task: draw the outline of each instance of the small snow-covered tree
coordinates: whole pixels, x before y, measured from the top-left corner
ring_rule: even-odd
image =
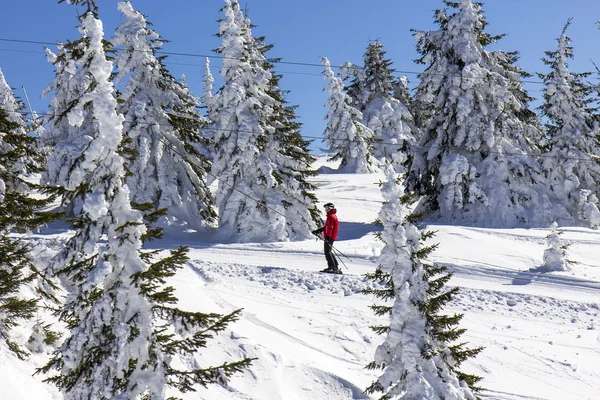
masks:
[[[84,92],[70,92],[61,88],[54,94],[71,106],[65,110],[55,110],[49,124],[60,123],[62,117],[71,125],[87,133],[84,137],[68,137],[56,144],[52,170],[57,172],[58,192],[68,200],[79,199],[79,207],[72,222],[73,234],[48,268],[53,275],[61,277],[67,292],[65,301],[56,308],[57,315],[70,331],[61,346],[41,372],[57,372],[46,379],[61,388],[66,399],[163,399],[167,385],[183,392],[193,391],[196,384],[204,385],[220,381],[248,365],[249,359],[213,367],[173,367],[172,362],[175,357],[189,357],[207,344],[213,333],[221,331],[238,316],[239,310],[227,315],[183,311],[178,308],[173,288],[165,284],[187,260],[185,247],[174,250],[166,257],[159,257],[158,252],[142,252],[142,242],[157,235],[156,231],[146,229],[141,211],[132,208],[125,180],[126,173],[120,147],[123,137],[123,116],[117,113],[117,101],[110,78],[114,67],[106,57],[107,43],[103,38],[103,30],[93,0],[71,0],[75,4],[85,3],[89,9],[80,17],[80,38],[63,46],[56,60],[63,60],[71,66],[72,79],[90,82]],[[59,61],[57,79],[61,78],[62,65]],[[139,208],[153,207],[147,204]]]
[[[362,122],[363,116],[359,109],[352,105],[354,99],[344,92],[344,85],[341,78],[336,77],[327,58],[322,57],[321,62],[325,68],[323,75],[329,81],[325,88],[329,95],[327,103],[329,109],[326,115],[328,122],[324,134],[331,156],[330,161],[341,160],[339,171],[349,173],[368,173],[377,171],[376,159],[372,155],[375,140],[373,131]]]
[[[491,36],[483,30],[487,24],[479,4],[468,0],[461,0],[457,2],[444,1],[448,9],[435,11],[436,21],[440,26],[439,30],[414,33],[418,41],[417,47],[422,56],[419,62],[428,65],[420,77],[415,100],[423,133],[407,178],[408,189],[426,197],[422,204],[429,217],[440,220],[492,226],[506,226],[542,224],[565,214],[564,209],[553,204],[549,198],[540,166],[536,158],[540,152],[538,144],[542,142],[542,134],[535,115],[528,107],[529,97],[522,87],[520,77],[527,75],[515,64],[518,58],[516,53],[498,51],[490,52],[485,49],[502,36]]]
[[[570,19],[565,26],[561,35],[558,39],[558,50],[548,51],[542,61],[552,69],[548,74],[538,74],[545,84],[544,91],[544,104],[540,107],[546,122],[546,130],[548,138],[547,151],[542,154],[542,166],[552,192],[567,208],[573,217],[593,227],[600,227],[600,213],[598,201],[600,194],[600,144],[598,123],[594,114],[596,110],[590,105],[593,100],[590,96],[593,88],[581,81],[591,73],[573,73],[568,70],[568,60],[573,58],[573,50],[570,39],[565,32],[570,24]]]
[[[61,333],[52,330],[52,324],[45,323],[38,318],[36,322],[32,327],[32,332],[26,344],[27,349],[34,353],[50,353],[56,350]]]
[[[568,264],[572,262],[567,259],[567,252],[568,244],[563,242],[560,236],[564,233],[558,229],[558,224],[554,221],[550,227],[551,231],[547,238],[547,243],[549,248],[545,249],[543,256],[543,263],[541,268],[546,271],[566,271]]]
[[[203,153],[208,144],[207,140],[200,136],[201,128],[207,123],[196,111],[197,102],[183,82],[178,82],[165,68],[162,57],[155,56],[163,44],[162,38],[152,29],[144,16],[135,10],[129,2],[120,2],[118,7],[124,17],[111,41],[114,46],[120,47],[115,60],[118,71],[115,81],[117,85],[124,85],[119,97],[119,112],[125,116],[124,133],[129,142],[125,145],[133,153],[127,166],[129,173],[127,181],[131,194],[131,200],[137,203],[153,203],[157,209],[166,208],[167,212],[161,219],[161,225],[166,226],[200,228],[214,226],[217,217],[213,197],[206,184],[210,163]]]
[[[5,342],[10,349],[21,358],[27,354],[17,342],[11,339],[10,331],[19,321],[31,318],[36,312],[36,299],[23,297],[21,291],[23,285],[34,278],[35,269],[28,245],[18,236],[10,236],[11,232],[24,232],[51,221],[51,215],[38,211],[53,199],[36,199],[31,194],[38,186],[27,180],[32,173],[39,173],[43,164],[43,156],[35,150],[35,138],[27,134],[26,123],[21,113],[24,109],[23,103],[16,99],[0,70],[0,341]]]
[[[364,391],[369,394],[382,393],[380,399],[427,400],[452,399],[457,400],[475,400],[478,389],[475,384],[482,378],[459,371],[460,364],[480,352],[482,348],[466,348],[466,343],[455,343],[466,330],[457,326],[463,315],[441,313],[443,308],[457,292],[458,288],[445,288],[451,276],[443,266],[431,265],[423,262],[436,246],[425,246],[423,242],[433,236],[433,231],[423,232],[415,224],[418,217],[409,210],[410,196],[405,195],[392,166],[388,164],[385,168],[386,181],[380,186],[385,201],[379,215],[379,221],[384,230],[378,236],[385,244],[380,255],[376,272],[366,276],[379,284],[383,288],[366,289],[365,293],[387,301],[393,300],[393,304],[370,306],[377,316],[390,315],[389,325],[371,327],[374,331],[385,336],[385,341],[377,347],[374,360],[366,368],[382,370],[381,376]]]
[[[302,140],[292,107],[285,103],[283,93],[278,87],[279,79],[272,71],[272,64],[264,55],[272,46],[264,44],[264,38],[253,38],[250,20],[243,14],[238,3],[226,0],[218,33],[223,45],[216,51],[224,57],[220,73],[225,83],[210,100],[212,112],[210,117],[212,124],[208,129],[213,131],[216,150],[211,176],[219,181],[216,199],[219,210],[219,225],[223,232],[240,241],[265,240],[291,240],[308,238],[316,217],[314,188],[305,178],[311,174],[310,165],[313,159],[308,153],[307,143]]]

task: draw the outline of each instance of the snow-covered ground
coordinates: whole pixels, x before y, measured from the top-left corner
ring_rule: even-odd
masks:
[[[214,365],[222,361],[248,356],[257,358],[250,370],[231,379],[227,387],[214,386],[184,395],[184,399],[229,400],[305,400],[368,399],[361,393],[377,375],[365,369],[381,339],[368,328],[378,322],[368,307],[375,300],[358,292],[370,284],[362,275],[375,269],[374,260],[382,245],[374,237],[374,222],[380,208],[379,175],[320,174],[314,180],[320,201],[335,203],[340,221],[340,236],[335,247],[349,258],[341,258],[347,267],[342,276],[317,273],[325,266],[321,242],[313,240],[288,243],[217,244],[200,237],[167,237],[151,244],[157,248],[190,247],[190,263],[173,281],[183,306],[195,310],[225,312],[243,308],[242,316],[228,331],[209,342],[210,347],[198,356],[181,362]],[[600,400],[600,232],[581,228],[567,228],[562,238],[570,242],[569,259],[575,262],[568,272],[530,272],[542,264],[547,229],[490,229],[437,225],[429,225],[438,232],[434,240],[440,244],[431,260],[447,265],[455,274],[451,282],[462,289],[448,311],[465,313],[462,326],[469,330],[463,337],[473,346],[484,346],[485,350],[475,359],[466,363],[465,370],[484,376],[482,398],[492,400]],[[42,382],[43,376],[31,374],[44,362],[44,355],[34,355],[27,361],[19,361],[0,344],[0,400],[61,399],[56,389]],[[59,247],[65,234],[50,230],[34,237],[46,257]],[[331,165],[320,159],[317,166]],[[28,333],[25,326],[19,332]]]

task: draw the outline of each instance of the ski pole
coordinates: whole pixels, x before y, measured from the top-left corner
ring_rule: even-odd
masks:
[[[349,269],[343,261],[339,256],[338,254],[337,258],[348,271]],[[333,250],[336,251],[337,251],[337,250],[332,247]],[[335,252],[334,255],[335,257]]]
[[[343,256],[350,261],[352,261],[352,259],[351,259],[340,251],[332,246],[332,249],[336,252]],[[340,259],[341,261],[341,256]]]

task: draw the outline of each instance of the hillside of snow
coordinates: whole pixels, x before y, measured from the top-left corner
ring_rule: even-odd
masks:
[[[190,262],[173,280],[183,308],[224,313],[243,307],[241,318],[224,333],[209,342],[209,347],[197,356],[177,361],[194,365],[211,365],[245,356],[257,358],[249,370],[234,377],[227,386],[213,386],[183,395],[183,399],[229,400],[306,400],[369,399],[361,393],[376,376],[376,371],[365,370],[382,338],[374,334],[368,326],[380,323],[368,307],[375,300],[359,292],[370,284],[362,275],[375,269],[375,261],[382,244],[374,238],[374,222],[381,206],[381,197],[377,183],[383,176],[378,174],[320,174],[313,179],[321,203],[332,202],[337,206],[341,232],[335,246],[343,255],[343,276],[318,273],[325,265],[321,242],[316,240],[282,243],[215,243],[215,239],[192,235],[170,236],[150,244],[154,248],[171,249],[183,244],[190,247]],[[475,360],[466,363],[464,370],[483,376],[481,398],[492,400],[597,400],[600,396],[600,266],[600,232],[582,228],[565,228],[562,238],[571,244],[567,253],[572,263],[568,272],[547,272],[539,271],[549,229],[489,229],[439,225],[429,225],[437,234],[434,241],[440,244],[430,260],[447,265],[455,274],[451,282],[462,290],[447,311],[465,313],[461,326],[468,329],[463,337],[472,347],[484,345],[485,349]],[[0,347],[0,400],[61,399],[61,395],[39,375],[31,376],[47,357],[42,354],[34,354],[26,361],[19,361],[1,342]],[[54,227],[31,236],[39,259],[47,258],[59,249],[68,232]],[[26,342],[31,324],[25,324],[15,332]],[[320,158],[316,166],[336,167]]]

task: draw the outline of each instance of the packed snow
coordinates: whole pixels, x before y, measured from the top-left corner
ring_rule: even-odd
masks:
[[[178,360],[185,365],[216,365],[225,357],[233,360],[248,356],[256,358],[251,368],[222,385],[215,385],[182,395],[184,399],[233,400],[369,399],[361,393],[377,376],[378,371],[368,371],[363,367],[373,360],[375,349],[384,340],[368,327],[380,322],[367,307],[376,300],[359,292],[373,284],[362,275],[374,270],[382,243],[375,238],[375,220],[381,208],[382,198],[378,184],[384,174],[318,174],[310,180],[319,187],[316,193],[322,203],[333,202],[338,210],[340,233],[335,246],[342,254],[344,276],[318,273],[325,265],[321,242],[316,240],[264,243],[217,243],[213,237],[193,233],[167,236],[150,244],[153,248],[170,249],[183,245],[190,246],[190,262],[172,281],[184,309],[225,313],[243,307],[241,318],[213,341],[195,358]],[[465,362],[464,371],[483,376],[481,398],[489,400],[596,400],[600,391],[600,371],[597,367],[600,356],[600,268],[596,262],[600,236],[599,231],[576,227],[559,227],[563,232],[559,240],[569,244],[565,258],[571,261],[565,271],[548,272],[542,268],[551,229],[493,229],[429,224],[426,228],[437,231],[434,241],[440,243],[430,260],[447,266],[456,273],[450,282],[462,289],[447,311],[465,313],[461,326],[468,329],[463,337],[471,347],[484,346],[484,351],[476,358]],[[47,361],[49,354],[34,353],[25,361],[18,360],[1,342],[0,347],[0,400],[61,399],[59,391],[33,372]],[[63,225],[57,224],[30,236],[36,258],[41,264],[61,249],[69,233]],[[16,328],[17,339],[26,343],[35,320]],[[321,156],[313,167],[334,170],[338,167]]]

